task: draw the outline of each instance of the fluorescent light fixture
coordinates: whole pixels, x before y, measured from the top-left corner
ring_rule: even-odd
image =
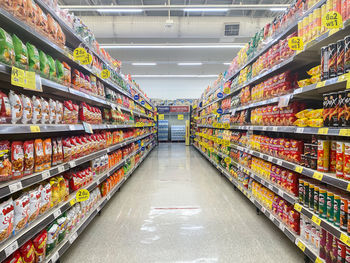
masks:
[[[186,8],[184,9],[183,10],[183,11],[188,12],[226,12],[230,9],[226,8]]]
[[[107,13],[111,12],[115,13],[119,12],[124,13],[139,13],[143,11],[142,9],[97,9],[96,11],[103,13]]]
[[[204,64],[201,62],[179,62],[181,63],[177,63],[177,65],[182,66],[199,66]]]
[[[137,66],[153,66],[157,65],[157,63],[149,62],[139,62],[135,63],[132,63],[132,65]]]
[[[231,65],[231,62],[225,62],[222,64],[227,65]]]
[[[206,49],[215,48],[231,48],[229,49],[236,48],[243,48],[245,45],[242,43],[238,44],[222,45],[215,44],[211,45],[210,44],[200,45],[137,45],[129,44],[131,45],[125,44],[103,44],[99,46],[105,49],[198,49],[202,48]]]
[[[132,75],[133,78],[217,78],[218,75],[216,74],[212,74],[214,75]]]
[[[281,12],[281,11],[285,11],[287,9],[285,8],[271,8],[268,10],[272,11]]]

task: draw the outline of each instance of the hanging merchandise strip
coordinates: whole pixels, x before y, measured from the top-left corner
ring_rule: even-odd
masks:
[[[53,208],[46,213],[39,217],[34,221],[27,227],[22,230],[14,236],[3,243],[0,247],[0,261],[4,260],[15,251],[15,250],[37,234],[46,226],[70,208],[76,203],[76,194],[79,190],[71,194],[67,200],[63,203],[58,206]],[[126,157],[113,167],[111,168],[93,181],[84,188],[90,192],[95,189],[98,185],[104,181],[110,176],[117,170],[122,167],[126,162],[130,158],[141,151],[141,148]],[[146,153],[135,168],[145,159],[148,154],[153,148]],[[122,182],[126,180],[129,177],[125,176]],[[152,140],[146,144],[148,145],[154,141]],[[134,172],[132,170],[130,173]]]
[[[113,190],[100,200],[100,201],[96,206],[96,208],[92,210],[70,235],[65,238],[46,258],[44,262],[47,263],[54,263],[64,254],[86,227],[92,220],[103,208],[107,203],[114,195],[120,188],[124,183],[133,173],[140,165],[144,161],[148,155],[154,148],[153,146],[140,160],[131,171],[127,174],[125,176],[113,189]]]
[[[7,196],[13,193],[40,182],[57,175],[72,168],[89,161],[120,148],[134,142],[149,136],[153,133],[149,133],[144,135],[143,135],[109,147],[105,149],[96,152],[82,157],[59,165],[51,168],[42,172],[31,174],[33,175],[23,177],[23,178],[13,181],[11,181],[0,184],[0,198]]]
[[[253,196],[250,191],[249,191],[234,178],[230,174],[226,169],[216,163],[206,154],[200,149],[194,145],[194,146],[211,164],[223,174],[227,177],[228,180],[248,198],[259,210],[279,228],[287,237],[303,251],[305,255],[306,255],[314,262],[319,262],[321,263],[325,261],[317,257],[316,253],[296,237],[296,234],[287,227],[281,220],[276,217],[257,200]]]

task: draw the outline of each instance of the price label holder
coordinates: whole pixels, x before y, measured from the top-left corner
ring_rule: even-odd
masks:
[[[296,203],[294,205],[294,209],[299,212],[303,211],[302,210],[302,206],[300,204]]]
[[[19,242],[15,241],[14,242],[10,244],[10,245],[6,247],[4,251],[5,251],[5,253],[6,257],[8,257],[14,252],[18,249],[18,243]]]
[[[231,162],[231,158],[227,157],[226,156],[224,160],[226,164],[230,164]]]
[[[110,71],[107,69],[105,69],[101,71],[101,77],[102,79],[106,79],[110,77]]]
[[[278,106],[280,108],[287,107],[291,98],[292,98],[293,94],[288,94],[283,96],[282,95],[279,99]]]
[[[288,40],[288,45],[291,50],[304,50],[304,46],[303,39],[300,37],[293,37]]]
[[[329,134],[328,133],[328,128],[319,128],[318,130],[318,134],[325,135]]]
[[[343,27],[343,20],[341,14],[335,11],[329,11],[331,12],[327,12],[322,18],[322,25],[329,29],[338,29]]]
[[[321,81],[316,84],[316,88],[320,88],[325,86],[325,81]]]
[[[69,238],[69,239],[70,244],[74,244],[73,243],[76,239],[78,236],[77,232],[74,232]]]
[[[42,173],[42,179],[44,180],[50,177],[51,176],[49,171],[46,171]]]
[[[323,174],[318,172],[314,172],[313,177],[313,178],[318,180],[321,181],[322,181],[323,175]]]
[[[301,166],[295,166],[294,170],[299,173],[302,173],[303,169],[303,167]]]
[[[56,252],[52,255],[51,260],[51,262],[54,263],[59,259],[59,254],[60,253]]]
[[[320,226],[321,222],[321,219],[314,215],[312,216],[312,220],[315,224]]]
[[[339,135],[342,136],[350,136],[350,129],[340,129],[339,131]]]
[[[230,129],[230,124],[228,123],[224,123],[223,126],[224,129]]]
[[[164,120],[164,114],[159,114],[158,117],[159,120]]]
[[[71,201],[70,199],[70,204],[72,207],[75,203],[76,205],[76,199],[74,197]]]
[[[92,134],[93,132],[92,127],[89,123],[83,122],[83,126],[86,133],[88,133]]]
[[[184,115],[182,114],[178,114],[177,118],[178,116],[178,120],[184,120]]]
[[[226,94],[230,94],[230,87],[225,87],[224,90],[225,95]]]
[[[350,246],[350,242],[349,238],[346,234],[342,233],[340,235],[340,240],[344,243],[348,245],[346,246]]]
[[[57,209],[53,214],[54,218],[57,218],[58,217],[62,214],[60,209]]]
[[[17,183],[10,184],[9,187],[10,193],[13,193],[18,191],[22,189],[23,187],[21,182],[17,182]]]
[[[90,195],[89,191],[86,189],[80,189],[76,194],[76,201],[79,202],[85,201],[89,199]]]
[[[87,53],[85,49],[80,47],[79,47],[75,49],[73,53],[73,59],[76,60],[80,61],[85,58],[85,57]]]
[[[306,247],[304,243],[302,241],[298,240],[297,245],[303,252],[305,251]]]
[[[31,125],[30,128],[31,132],[34,133],[40,132],[40,127],[36,125]]]

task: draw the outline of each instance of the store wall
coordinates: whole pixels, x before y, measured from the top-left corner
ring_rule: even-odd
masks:
[[[152,98],[167,99],[190,98],[199,98],[203,91],[209,84],[214,82],[216,78],[200,78],[195,78],[135,78],[136,81],[147,95],[148,97]]]

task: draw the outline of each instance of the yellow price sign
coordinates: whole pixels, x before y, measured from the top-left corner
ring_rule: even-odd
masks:
[[[230,164],[231,162],[231,158],[229,157],[225,157],[224,160],[226,164]]]
[[[76,194],[76,200],[77,202],[81,202],[85,201],[89,199],[90,195],[89,191],[86,189],[80,189]]]
[[[293,37],[288,40],[288,45],[291,50],[304,50],[304,46],[303,39],[300,37]]]
[[[297,166],[293,169],[297,172],[300,173],[303,171],[303,167],[301,166]]]
[[[25,71],[16,67],[12,67],[11,74],[11,84],[16,86],[23,87],[24,87],[25,79]]]
[[[230,129],[230,124],[228,123],[224,123],[223,125],[224,129]]]
[[[348,183],[347,187],[347,191],[350,191],[350,183]]]
[[[92,58],[91,54],[88,53],[84,56],[85,57],[80,60],[81,64],[86,65],[87,65],[91,64],[92,60]]]
[[[31,125],[30,128],[31,132],[33,133],[40,132],[40,127],[38,126]]]
[[[144,146],[144,141],[141,141],[141,146]]]
[[[343,28],[343,20],[341,14],[335,11],[329,11],[331,12],[327,12],[322,18],[322,25],[329,29]]]
[[[323,263],[323,262],[318,256],[315,261],[315,263]]]
[[[75,203],[76,205],[76,199],[74,198],[70,201],[70,205],[73,206]]]
[[[350,73],[347,73],[347,80],[346,89],[350,89]]]
[[[223,124],[222,123],[218,123],[218,128],[222,129],[223,128]]]
[[[178,120],[184,120],[184,115],[182,114],[178,114]]]
[[[193,109],[196,109],[197,107],[197,105],[195,105],[194,104]]]
[[[102,79],[106,79],[109,78],[111,73],[110,72],[108,69],[105,69],[101,71],[101,77]]]
[[[299,212],[301,212],[302,208],[303,207],[299,204],[297,202],[294,206],[294,209]]]
[[[304,243],[299,240],[297,244],[298,247],[304,252],[306,248],[305,244],[302,244]]]
[[[322,181],[323,176],[324,175],[318,172],[314,172],[313,177],[315,179]]]
[[[215,128],[217,128],[218,127],[218,123],[216,122],[214,122],[212,126]]]
[[[315,224],[320,225],[321,221],[321,219],[314,215],[312,216],[312,220]]]
[[[22,87],[22,88],[42,92],[42,88],[41,85],[36,86],[36,76],[35,72],[27,71],[21,69],[16,67],[12,67],[11,72],[11,83],[12,85]]]
[[[230,145],[230,141],[228,140],[224,140],[223,142],[224,146],[229,146]]]
[[[225,87],[224,90],[225,95],[226,94],[230,94],[230,87]]]
[[[85,58],[85,57],[87,53],[87,51],[83,48],[79,47],[81,48],[76,48],[73,52],[73,59],[76,60],[80,61]]]
[[[318,134],[325,135],[329,134],[328,133],[328,128],[319,128],[318,130]]]
[[[350,244],[349,237],[346,235],[342,233],[341,232],[340,239],[343,243],[347,244],[347,246],[350,246]]]
[[[350,136],[350,129],[340,129],[339,131],[339,135],[342,136]]]
[[[316,88],[320,88],[325,86],[325,81],[321,81],[317,83]]]
[[[160,120],[164,120],[164,114],[159,114],[158,119]]]

